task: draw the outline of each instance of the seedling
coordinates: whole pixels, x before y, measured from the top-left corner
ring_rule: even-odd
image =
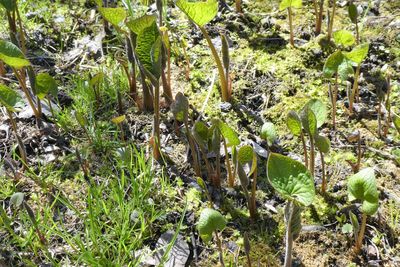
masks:
[[[287,9],[288,13],[289,24],[290,34],[290,44],[293,48],[295,46],[294,41],[293,24],[293,20],[292,16],[293,16],[292,12],[292,8],[301,8],[302,6],[302,0],[282,0],[279,6],[280,11]]]
[[[97,106],[101,101],[100,92],[100,85],[104,79],[104,75],[105,76],[103,72],[99,72],[89,79],[89,87],[92,88],[93,91],[95,96]]]
[[[111,119],[112,122],[117,125],[120,131],[120,135],[122,143],[123,142],[125,142],[125,140],[123,126],[123,122],[125,121],[126,117],[125,115],[120,115],[122,116],[118,116]]]
[[[317,134],[317,120],[314,112],[307,106],[301,111],[300,116],[302,123],[302,125],[306,133],[308,134],[310,143],[310,162],[309,169],[313,176],[314,175],[315,163],[315,155],[314,138]]]
[[[277,136],[274,124],[270,122],[265,122],[262,127],[261,130],[260,137],[265,140],[267,141],[268,148],[276,141],[277,137]]]
[[[216,49],[211,40],[204,26],[213,19],[214,19],[217,14],[218,10],[218,2],[215,0],[208,0],[205,2],[200,1],[196,2],[190,2],[186,0],[178,0],[176,4],[189,18],[192,22],[198,26],[206,40],[211,51],[218,69],[221,89],[221,93],[223,101],[229,102],[231,98],[231,93],[228,80],[225,78],[229,75],[226,71]]]
[[[360,41],[359,33],[358,20],[358,12],[357,7],[354,3],[350,3],[348,7],[348,12],[350,20],[355,24],[356,34],[356,41],[358,45]]]
[[[171,106],[171,110],[174,116],[175,120],[184,124],[186,136],[188,141],[191,152],[194,168],[197,176],[201,177],[201,171],[199,162],[198,157],[198,152],[195,146],[195,142],[190,130],[189,125],[189,103],[187,98],[180,92],[176,94],[175,101],[174,101]]]
[[[323,136],[317,135],[315,137],[315,144],[317,148],[318,148],[320,152],[321,164],[322,180],[322,184],[321,189],[322,193],[325,193],[327,188],[327,184],[325,170],[325,165],[324,154],[328,153],[330,149],[330,142],[328,138]]]
[[[219,260],[222,266],[225,266],[223,258],[223,254],[222,245],[221,241],[219,237],[218,231],[223,231],[227,224],[226,220],[222,215],[222,214],[215,210],[210,208],[205,208],[201,212],[197,227],[201,237],[204,242],[209,242],[212,238],[213,232],[216,240],[219,252]]]
[[[58,86],[54,78],[47,73],[39,73],[36,77],[35,81],[36,85],[35,85],[37,97],[41,100],[46,99],[48,103],[51,113],[53,118],[55,118],[54,110],[53,110],[51,102],[50,95],[51,95],[55,98],[57,98],[58,90]]]
[[[257,158],[256,154],[251,146],[247,145],[241,147],[236,153],[236,149],[234,149],[235,153],[234,154],[235,169],[239,177],[240,182],[247,201],[248,201],[248,207],[250,212],[250,216],[253,221],[256,219],[257,215],[256,204],[256,200],[255,196],[257,184]],[[248,187],[250,183],[250,179],[251,175],[253,177],[251,195],[249,194]],[[249,166],[249,171],[247,175],[244,168],[247,163]]]
[[[10,201],[11,206],[13,206],[17,209],[21,207],[22,206],[26,211],[28,215],[28,216],[32,223],[39,238],[40,243],[43,245],[47,245],[49,243],[48,242],[45,237],[40,230],[35,216],[33,211],[29,205],[26,202],[24,198],[24,194],[19,192],[15,193],[11,196]]]
[[[296,112],[292,110],[288,114],[286,121],[286,123],[288,127],[292,134],[296,136],[300,136],[302,142],[304,154],[304,159],[305,165],[308,169],[308,157],[307,148],[304,135],[302,128],[301,120],[299,116]]]
[[[201,177],[197,177],[197,181],[198,185],[202,188],[205,193],[207,198],[209,202],[209,208],[212,208],[213,206],[213,202],[210,195],[206,185],[204,181]]]
[[[17,129],[17,125],[12,113],[16,111],[16,107],[20,99],[20,97],[17,92],[2,84],[0,84],[0,104],[6,108],[7,114],[10,120],[12,128],[14,132],[15,137],[17,141],[21,159],[23,164],[23,168],[24,168],[27,162],[27,155],[24,144],[23,144],[22,140],[19,135]]]
[[[288,157],[274,153],[270,153],[267,164],[267,176],[270,183],[273,187],[287,202],[285,209],[286,233],[286,250],[284,267],[292,267],[292,252],[293,242],[299,235],[301,228],[301,211],[302,207],[312,204],[315,194],[314,180],[311,174],[304,165]]]
[[[366,168],[355,174],[349,178],[348,183],[348,196],[350,201],[357,200],[361,201],[362,203],[361,209],[362,213],[362,220],[359,232],[358,233],[354,251],[357,255],[359,253],[362,246],[366,225],[367,215],[371,216],[375,214],[378,209],[379,205],[379,193],[377,189],[374,171],[372,168]]]

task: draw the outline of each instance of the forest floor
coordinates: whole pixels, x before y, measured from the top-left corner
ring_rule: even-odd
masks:
[[[56,78],[59,88],[54,117],[46,107],[43,125],[39,130],[28,104],[16,113],[18,130],[28,153],[28,168],[22,173],[19,168],[17,143],[5,112],[0,112],[0,204],[3,208],[0,218],[0,266],[158,266],[162,260],[168,266],[215,266],[219,265],[217,244],[204,243],[197,233],[196,222],[202,209],[208,206],[207,193],[199,186],[191,161],[187,140],[164,99],[161,104],[161,147],[169,162],[165,164],[152,160],[149,142],[152,130],[153,113],[140,111],[130,98],[128,82],[123,69],[115,58],[125,51],[123,38],[113,29],[105,33],[102,18],[93,2],[66,4],[58,1],[50,4],[45,1],[18,1],[27,39],[28,57],[37,73],[47,72]],[[250,255],[253,266],[281,266],[284,260],[285,244],[284,199],[278,196],[267,180],[265,151],[270,150],[303,161],[303,148],[299,138],[291,134],[285,122],[289,110],[299,111],[311,98],[319,99],[331,109],[328,82],[321,71],[330,52],[321,46],[324,35],[314,36],[315,18],[311,1],[304,1],[303,8],[294,10],[295,49],[289,45],[289,31],[287,13],[278,9],[278,1],[243,1],[243,14],[236,13],[231,0],[206,27],[218,51],[221,47],[220,32],[224,32],[229,38],[233,100],[229,103],[221,102],[218,72],[206,42],[201,33],[176,6],[168,6],[167,17],[171,49],[171,85],[174,97],[179,91],[186,95],[190,104],[190,122],[200,119],[208,124],[214,117],[223,120],[238,133],[242,145],[251,144],[258,152],[258,172],[256,198],[258,218],[250,221],[247,203],[238,179],[232,189],[227,186],[224,154],[221,160],[223,182],[221,188],[215,188],[204,175],[214,208],[220,211],[229,222],[221,234],[225,263],[230,266],[248,266],[244,246],[244,233],[248,234],[251,246]],[[360,22],[360,40],[369,43],[368,56],[361,65],[360,88],[360,101],[355,104],[355,113],[349,117],[346,89],[353,79],[340,82],[335,130],[330,116],[320,132],[331,141],[331,150],[325,157],[328,188],[326,195],[320,193],[322,176],[320,156],[316,160],[315,184],[317,193],[313,204],[303,210],[301,233],[294,243],[293,262],[295,266],[400,266],[400,134],[391,123],[385,136],[380,135],[378,118],[379,94],[387,92],[386,69],[391,71],[390,101],[394,112],[400,115],[400,1],[354,1],[364,10]],[[350,203],[347,196],[347,178],[353,174],[359,148],[353,138],[358,131],[361,139],[361,168],[374,167],[379,194],[379,208],[376,214],[368,217],[363,248],[358,255],[353,254],[354,236],[342,226],[349,223],[349,209],[361,219],[358,206]],[[344,29],[354,32],[355,28],[348,17],[346,0],[338,3],[334,31]],[[33,211],[38,230],[26,211],[13,209],[9,198],[16,192],[24,192],[26,203]],[[270,147],[260,137],[261,126],[268,121],[275,125],[278,138]],[[125,120],[122,125],[125,141],[121,141],[121,129],[110,120],[119,116],[118,94],[122,94],[121,101]],[[96,73],[105,73],[97,96],[88,82]],[[1,12],[0,39],[8,39],[7,21]],[[10,71],[1,81],[17,85]],[[86,126],[82,127],[76,119],[76,113],[84,115]],[[321,32],[326,33],[326,17]]]

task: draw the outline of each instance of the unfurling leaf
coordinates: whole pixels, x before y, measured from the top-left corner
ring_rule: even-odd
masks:
[[[271,153],[268,159],[267,166],[267,172],[268,180],[277,192],[280,193],[283,198],[294,201],[299,204],[306,206],[310,205],[313,201],[315,194],[314,180],[312,176],[305,166],[299,162],[288,157],[275,153]]]
[[[270,122],[265,122],[262,127],[260,137],[265,140],[266,140],[269,146],[270,146],[276,141],[277,137],[277,136],[274,124]]]
[[[317,135],[313,138],[315,139],[315,144],[318,149],[323,153],[328,153],[330,149],[330,142],[328,138],[323,136]]]
[[[377,189],[374,171],[372,168],[366,168],[351,176],[348,181],[348,190],[349,200],[352,201],[356,199],[362,201],[362,206],[361,208],[362,212],[368,215],[373,215],[377,211],[379,204],[379,193]]]
[[[39,98],[40,99],[44,99],[49,93],[55,97],[57,97],[58,89],[58,87],[56,82],[54,78],[47,73],[39,73],[36,77],[35,81],[36,85],[35,87],[36,89],[36,94]]]
[[[177,0],[176,4],[189,18],[191,20],[196,24],[201,27],[202,27],[213,19],[217,15],[218,9],[218,3],[216,0],[196,1],[196,2],[184,0]]]
[[[218,231],[223,231],[226,226],[226,220],[222,215],[221,213],[213,209],[209,208],[206,208],[201,211],[200,217],[198,221],[197,228],[202,239],[206,242],[210,241],[212,237],[212,233],[215,231],[220,230]]]
[[[306,106],[312,110],[316,118],[317,122],[317,128],[321,127],[325,122],[327,118],[327,108],[325,104],[321,101],[317,99],[312,99],[304,106]]]
[[[180,122],[186,122],[188,119],[188,113],[189,103],[187,98],[183,93],[179,92],[178,92],[175,97],[175,101],[173,102],[171,106],[171,110],[174,116],[175,120],[179,121]]]
[[[301,120],[299,116],[296,112],[292,110],[292,111],[289,112],[287,118],[286,123],[289,129],[293,135],[298,136],[301,134],[302,130]]]
[[[16,46],[13,43],[2,40],[0,40],[0,60],[1,60],[6,64],[14,68],[15,68],[19,69],[30,65],[30,63],[25,57],[21,50]]]
[[[4,106],[10,111],[16,111],[15,108],[16,104],[19,102],[20,98],[19,94],[18,93],[7,86],[2,84],[0,84],[0,104]]]
[[[315,136],[317,133],[317,119],[313,111],[307,106],[305,106],[302,110],[300,114],[302,125],[305,131],[311,136]]]
[[[90,79],[89,84],[92,87],[97,86],[103,81],[105,74],[102,72],[100,72],[96,74]]]
[[[351,3],[348,8],[348,11],[350,19],[353,23],[357,23],[357,19],[358,15],[356,4],[355,6],[353,3]]]

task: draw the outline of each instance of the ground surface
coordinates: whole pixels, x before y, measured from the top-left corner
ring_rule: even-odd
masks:
[[[22,173],[15,173],[19,166],[15,139],[5,112],[0,113],[0,147],[2,164],[0,170],[0,203],[4,210],[0,218],[0,266],[136,266],[140,263],[157,264],[157,254],[152,253],[161,241],[169,243],[177,232],[184,264],[192,266],[217,266],[218,250],[214,242],[204,244],[199,237],[195,225],[201,209],[208,206],[207,196],[196,181],[186,138],[163,99],[160,125],[163,150],[170,160],[166,166],[152,160],[149,144],[152,128],[153,114],[139,111],[129,97],[128,82],[115,56],[124,52],[123,39],[113,30],[103,33],[103,21],[92,2],[68,4],[56,2],[49,5],[42,1],[19,1],[28,44],[28,57],[37,72],[48,72],[56,78],[59,88],[55,118],[48,112],[40,131],[30,111],[16,113],[19,133],[28,152],[29,168]],[[295,266],[400,266],[400,135],[392,125],[385,137],[378,136],[377,93],[386,85],[381,70],[390,69],[392,74],[391,104],[394,111],[400,114],[400,6],[398,0],[386,1],[355,1],[366,13],[361,19],[360,35],[362,42],[370,42],[368,57],[361,65],[360,92],[361,101],[355,105],[356,114],[349,117],[345,82],[340,83],[336,131],[332,128],[331,117],[321,128],[322,133],[331,140],[331,150],[325,157],[329,191],[324,195],[318,193],[312,205],[303,211],[303,229],[294,246],[293,258]],[[294,29],[296,48],[290,48],[287,14],[279,11],[277,1],[243,1],[244,15],[239,15],[233,9],[221,8],[217,16],[206,28],[219,51],[221,45],[219,31],[227,32],[230,46],[233,99],[231,104],[221,102],[218,86],[218,73],[202,33],[175,7],[168,8],[168,25],[171,43],[173,95],[181,91],[188,97],[191,108],[191,122],[200,119],[208,123],[217,116],[238,132],[241,142],[266,149],[266,142],[259,138],[261,125],[268,120],[275,124],[278,138],[270,149],[302,161],[302,146],[299,139],[290,134],[285,122],[288,110],[299,110],[310,98],[318,98],[330,107],[328,80],[323,77],[322,68],[330,52],[320,48],[319,42],[324,36],[315,37],[313,8],[310,0],[294,12]],[[214,207],[226,217],[228,225],[221,235],[225,261],[233,266],[248,266],[243,246],[243,234],[248,233],[251,245],[250,256],[254,266],[278,266],[283,264],[285,227],[283,216],[284,200],[277,195],[266,179],[266,158],[259,154],[257,196],[258,220],[250,221],[246,201],[238,181],[233,189],[227,188],[224,156],[221,159],[223,184],[220,190],[207,183]],[[377,179],[380,206],[376,215],[368,217],[363,249],[359,255],[353,255],[354,236],[342,231],[343,224],[349,223],[348,210],[352,210],[360,219],[360,212],[347,199],[347,178],[353,173],[352,166],[357,158],[357,146],[350,138],[356,131],[360,131],[362,152],[361,167],[374,167]],[[25,210],[16,210],[10,207],[10,196],[16,192],[23,192],[45,241],[39,239],[37,231]],[[346,0],[338,6],[334,30],[346,29],[354,32],[354,27],[347,15]],[[123,112],[126,116],[123,128],[126,143],[120,140],[121,130],[110,120],[118,115],[117,91],[122,94]],[[91,75],[104,72],[106,79],[99,85],[100,97],[99,101],[88,83]],[[317,156],[315,181],[318,192],[321,184],[321,161]],[[14,88],[18,87],[10,70],[2,81]],[[75,112],[85,115],[87,123],[85,131],[76,120]],[[1,19],[1,38],[7,39],[7,21]],[[190,72],[186,74],[187,66],[182,43],[186,43],[185,51],[190,62]]]

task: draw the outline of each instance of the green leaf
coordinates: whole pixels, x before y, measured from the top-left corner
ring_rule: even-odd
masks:
[[[189,103],[187,98],[183,93],[179,92],[178,92],[175,97],[175,101],[173,102],[171,106],[171,110],[173,114],[175,119],[180,122],[184,122],[188,120],[188,113]]]
[[[315,196],[315,192],[314,181],[312,176],[305,166],[301,163],[286,156],[274,153],[271,153],[268,159],[267,166],[267,175],[269,181],[276,191],[277,191],[285,198],[305,206],[311,205]]]
[[[281,11],[290,7],[293,8],[301,8],[302,6],[302,0],[282,0],[279,6],[280,11]]]
[[[394,113],[393,114],[392,116],[394,125],[400,135],[400,116]]]
[[[231,146],[236,146],[240,144],[240,141],[238,136],[236,132],[229,126],[225,123],[217,119],[217,124],[220,131],[222,135],[226,140],[228,142],[226,142],[228,147]]]
[[[18,93],[7,86],[2,84],[0,84],[0,103],[4,106],[10,111],[16,111],[15,107],[18,102],[19,102],[20,98],[19,94]]]
[[[57,84],[54,78],[47,73],[39,73],[36,77],[35,82],[36,84],[35,89],[36,87],[36,94],[39,98],[40,99],[44,99],[47,95],[49,93],[56,97],[57,96],[58,88]]]
[[[351,61],[344,57],[342,62],[341,63],[338,67],[338,73],[341,80],[343,81],[347,80],[348,76],[355,73],[354,72],[353,66]]]
[[[83,114],[77,111],[75,111],[75,116],[80,126],[84,128],[87,124],[87,120],[86,119],[83,115]]]
[[[286,123],[289,129],[292,133],[292,134],[299,137],[302,131],[301,119],[300,118],[296,112],[292,110],[291,112],[290,110],[287,116]]]
[[[208,141],[209,137],[209,129],[205,123],[200,121],[194,123],[192,130],[192,134],[197,144],[203,149],[205,149],[207,146]]]
[[[317,133],[317,119],[313,111],[307,106],[305,106],[302,110],[300,114],[302,125],[305,131],[311,136],[315,136]]]
[[[119,29],[122,24],[127,16],[127,13],[125,9],[123,8],[115,8],[99,7],[98,9],[103,18],[110,23],[117,29]]]
[[[1,60],[8,65],[15,68],[19,69],[30,65],[30,63],[25,57],[21,50],[16,46],[13,43],[2,40],[0,40],[0,60]]]
[[[293,240],[297,239],[301,231],[302,226],[301,223],[301,217],[302,207],[301,207],[295,203],[293,203],[292,206],[293,206],[292,217],[290,222],[291,226],[291,233],[293,236]],[[288,224],[288,220],[289,216],[290,208],[291,205],[286,205],[285,208],[285,214],[284,212],[285,220],[286,224]]]
[[[17,6],[16,0],[0,0],[0,5],[1,5],[9,12],[11,12],[15,10]]]
[[[323,136],[317,135],[313,138],[315,139],[315,144],[318,149],[323,153],[328,153],[330,149],[330,142],[328,138]]]
[[[16,193],[15,193],[11,196],[10,200],[10,204],[16,207],[17,207],[21,206],[24,200],[24,193],[18,192]]]
[[[348,52],[343,52],[344,56],[348,59],[358,64],[360,64],[366,57],[368,53],[369,49],[369,43],[363,43],[365,44],[361,44],[353,48],[352,51]]]
[[[311,99],[305,106],[309,107],[312,110],[316,117],[317,121],[317,128],[321,127],[325,122],[327,118],[327,108],[325,104],[321,101],[317,99]]]
[[[189,18],[191,20],[196,24],[201,27],[202,27],[213,19],[214,19],[218,12],[218,3],[216,0],[196,1],[197,2],[182,0],[177,0],[176,4]]]
[[[353,228],[353,234],[355,239],[357,239],[357,238],[359,231],[359,223],[356,215],[350,211],[349,210],[349,215],[351,224]]]
[[[144,15],[144,16],[134,19],[129,19],[127,23],[126,24],[129,29],[136,34],[139,35],[145,30],[153,25],[156,21],[156,16],[154,15]]]
[[[345,47],[348,47],[354,44],[355,43],[355,39],[353,35],[350,31],[346,30],[340,30],[333,33],[333,37],[336,44],[341,45]]]
[[[118,116],[111,119],[111,121],[115,124],[119,124],[123,122],[126,118],[126,116],[124,115],[120,115],[122,116]]]
[[[197,228],[201,237],[206,239],[206,242],[210,240],[213,232],[219,230],[219,231],[223,231],[226,226],[226,220],[222,215],[221,213],[213,209],[209,208],[206,208],[201,211],[200,217],[198,221]]]
[[[353,226],[351,224],[347,223],[343,225],[341,230],[343,234],[349,234],[353,232]]]
[[[374,171],[372,168],[366,168],[351,176],[348,181],[348,190],[349,200],[351,201],[356,199],[362,201],[362,206],[361,211],[368,215],[373,215],[377,211],[379,204],[379,192],[378,194],[376,183]]]
[[[98,73],[91,78],[89,82],[89,86],[92,87],[99,85],[103,80],[105,75],[103,72],[100,72]]]
[[[244,164],[251,162],[252,162],[254,153],[252,146],[248,145],[246,145],[239,148],[237,158],[239,163]]]
[[[328,57],[325,63],[323,68],[323,72],[326,78],[329,78],[333,76],[338,70],[339,65],[342,63],[344,56],[342,52],[340,51],[336,51]]]
[[[266,140],[269,146],[273,144],[277,138],[277,136],[274,124],[270,122],[265,122],[262,127],[260,137],[265,140]]]
[[[358,12],[357,9],[356,5],[355,5],[352,3],[351,3],[348,8],[349,17],[352,22],[353,23],[357,23]]]

